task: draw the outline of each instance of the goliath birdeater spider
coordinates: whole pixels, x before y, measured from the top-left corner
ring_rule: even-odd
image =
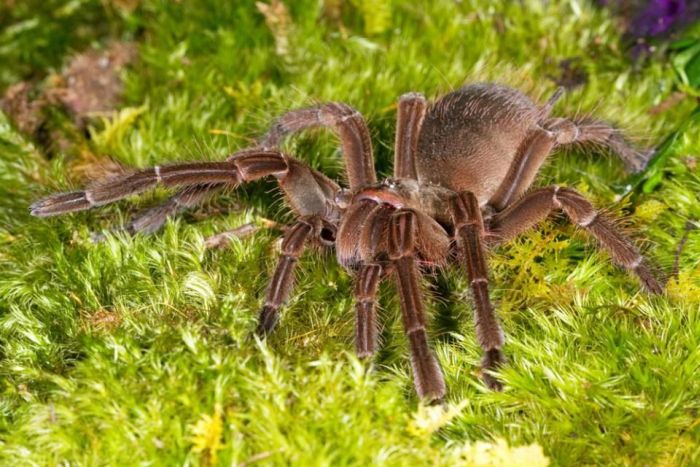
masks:
[[[563,211],[571,221],[591,234],[619,265],[635,273],[649,293],[661,293],[663,288],[633,243],[616,229],[612,221],[575,190],[557,186],[529,189],[537,173],[553,149],[574,144],[604,148],[620,157],[629,170],[638,171],[646,165],[649,154],[634,150],[614,127],[594,119],[551,118],[550,113],[560,90],[544,106],[535,105],[527,96],[506,86],[473,83],[430,103],[420,93],[403,94],[398,103],[393,178],[377,182],[369,132],[362,114],[343,103],[327,103],[288,112],[279,118],[255,148],[241,150],[222,162],[196,162],[159,166],[98,182],[83,191],[52,195],[31,205],[33,216],[50,216],[100,206],[162,185],[181,189],[163,205],[149,210],[127,225],[132,232],[151,232],[158,229],[171,214],[198,203],[217,189],[273,175],[298,219],[284,234],[280,258],[267,291],[257,330],[262,336],[270,332],[278,321],[279,309],[289,297],[294,283],[294,267],[308,243],[313,241],[325,248],[334,248],[339,262],[355,277],[356,351],[361,358],[375,354],[378,332],[376,296],[380,281],[392,275],[396,280],[404,326],[409,342],[415,386],[419,397],[435,400],[444,397],[445,386],[441,369],[428,344],[421,284],[422,273],[453,262],[465,266],[473,296],[476,334],[484,353],[482,373],[487,386],[499,390],[502,384],[489,372],[503,363],[504,337],[488,293],[487,248],[512,239],[556,211]],[[277,149],[285,136],[314,127],[333,128],[341,141],[348,184],[346,189],[300,161]]]

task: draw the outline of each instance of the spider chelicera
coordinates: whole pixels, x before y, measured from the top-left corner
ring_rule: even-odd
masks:
[[[86,190],[52,195],[31,205],[33,216],[50,216],[100,206],[162,185],[181,189],[163,205],[146,211],[127,226],[133,232],[155,232],[170,215],[197,204],[217,189],[274,176],[297,220],[284,234],[279,261],[268,288],[256,331],[264,336],[276,326],[280,308],[292,293],[295,265],[309,242],[334,249],[340,264],[355,276],[356,350],[360,357],[369,357],[376,352],[378,331],[376,299],[379,281],[391,277],[396,280],[404,326],[409,342],[415,387],[419,397],[434,400],[443,398],[446,390],[441,369],[428,343],[420,277],[425,271],[455,262],[465,267],[473,296],[476,334],[484,353],[482,362],[484,383],[498,390],[502,384],[489,372],[503,363],[504,336],[488,294],[487,248],[512,239],[559,209],[597,240],[617,264],[634,273],[650,293],[661,293],[663,288],[634,244],[616,229],[613,222],[574,189],[556,186],[530,189],[533,180],[550,153],[558,147],[575,144],[603,148],[620,157],[630,171],[643,169],[650,154],[634,149],[615,128],[599,120],[549,117],[560,90],[541,107],[517,90],[497,84],[482,83],[465,86],[430,103],[419,93],[402,94],[398,103],[393,178],[377,182],[369,130],[361,113],[344,103],[328,103],[291,111],[280,117],[254,148],[240,150],[222,162],[194,162],[153,167],[95,183]],[[341,142],[348,185],[347,189],[304,163],[277,149],[286,136],[315,126],[334,129]]]

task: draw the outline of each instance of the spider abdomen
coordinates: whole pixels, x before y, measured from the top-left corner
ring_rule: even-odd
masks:
[[[423,122],[417,148],[416,167],[419,179],[423,182],[438,184],[457,192],[472,191],[482,205],[492,196],[504,178],[520,144],[526,139],[527,133],[538,121],[540,110],[528,97],[516,90],[500,85],[480,83],[463,87],[439,99],[428,109]]]

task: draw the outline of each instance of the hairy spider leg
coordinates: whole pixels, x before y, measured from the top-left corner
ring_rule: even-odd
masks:
[[[563,210],[573,223],[589,232],[611,256],[618,265],[636,274],[644,287],[651,293],[658,294],[663,293],[663,287],[655,277],[645,259],[630,240],[618,231],[607,217],[595,209],[591,203],[584,196],[572,189],[552,186],[535,190],[528,194],[505,210],[494,215],[489,226],[489,238],[499,243],[513,238],[532,227],[556,210]]]
[[[496,191],[487,204],[496,211],[500,211],[522,195],[532,183],[545,160],[550,154],[556,142],[556,137],[552,132],[539,128],[530,131],[527,137],[521,144],[503,180]]]
[[[415,260],[416,250],[417,223],[415,214],[408,210],[399,210],[391,216],[389,227],[389,258],[394,265],[404,326],[409,341],[411,360],[416,391],[421,398],[431,400],[439,400],[444,397],[446,390],[444,379],[439,363],[428,345],[428,338],[425,325],[425,315],[420,284],[420,272]]]
[[[224,162],[206,162],[179,164],[151,168],[103,182],[84,191],[54,195],[32,205],[32,214],[40,216],[50,216],[84,209],[109,203],[133,194],[140,193],[157,185],[199,187],[206,183],[224,183],[234,185],[271,175],[275,176],[289,203],[300,218],[286,234],[282,244],[282,255],[269,285],[266,300],[260,315],[259,332],[264,334],[272,330],[277,320],[279,309],[287,299],[293,287],[293,269],[309,236],[313,234],[321,235],[322,220],[326,220],[326,225],[332,225],[333,220],[323,219],[328,213],[328,208],[339,186],[319,172],[296,160],[277,151],[260,149],[250,149],[239,152]]]
[[[54,194],[31,205],[31,213],[36,216],[45,217],[83,210],[117,201],[131,195],[142,193],[155,187],[160,184],[166,187],[184,186],[188,187],[220,183],[235,185],[256,180],[271,175],[277,178],[283,191],[287,194],[293,208],[302,215],[322,213],[328,200],[333,198],[338,186],[319,172],[296,160],[276,150],[248,149],[237,153],[224,162],[200,162],[176,164],[154,167],[99,182],[82,191]]]
[[[275,327],[279,319],[279,310],[288,300],[294,285],[294,269],[305,248],[307,242],[311,235],[320,231],[320,224],[318,216],[309,216],[298,220],[284,235],[281,247],[281,254],[274,272],[268,286],[264,305],[260,313],[258,326],[256,332],[262,336],[269,334]]]
[[[213,184],[203,184],[188,186],[177,191],[177,193],[158,206],[151,207],[140,213],[125,225],[123,229],[132,234],[141,233],[150,234],[156,232],[164,225],[168,218],[188,209],[199,205],[216,192],[222,189],[226,184],[215,183]]]
[[[348,176],[351,186],[376,182],[376,176],[374,171],[371,141],[367,125],[361,114],[349,105],[341,103],[325,103],[315,106],[291,111],[278,118],[264,136],[258,142],[259,147],[269,149],[277,149],[284,138],[292,134],[316,127],[326,127],[334,131],[339,137],[348,172]],[[132,233],[152,233],[160,229],[169,218],[204,201],[215,192],[225,187],[227,184],[211,183],[186,188],[178,192],[162,204],[144,211],[126,225],[124,229]]]
[[[283,115],[274,122],[270,129],[259,141],[260,146],[267,148],[276,148],[287,135],[315,127],[325,127],[333,129],[340,139],[342,151],[345,162],[345,169],[350,189],[353,190],[377,181],[374,167],[373,154],[369,130],[361,113],[347,104],[335,102],[330,102],[311,107],[294,110]]]
[[[553,118],[543,122],[541,127],[533,128],[521,145],[502,182],[488,203],[493,208],[497,211],[503,210],[511,203],[519,198],[531,185],[540,169],[555,147],[577,144],[597,146],[609,150],[620,158],[629,170],[640,171],[645,167],[652,152],[641,152],[628,144],[617,129],[603,122],[589,119],[574,121],[562,118]]]
[[[654,153],[654,150],[641,150],[631,145],[625,138],[620,129],[600,120],[589,118],[574,119],[552,118],[543,123],[543,127],[557,133],[557,145],[564,145],[576,144],[582,147],[591,147],[606,150],[615,155],[623,162],[627,170],[634,173],[640,172],[646,167]]]
[[[354,289],[355,307],[355,346],[358,357],[363,358],[371,357],[376,351],[378,343],[378,327],[376,305],[377,298],[376,297],[380,281],[384,272],[384,268],[378,263],[368,263],[361,266],[356,276]]]
[[[217,190],[227,185],[218,184],[206,184],[187,186],[181,189],[174,195],[161,204],[142,211],[126,224],[118,228],[112,229],[113,232],[120,231],[125,231],[131,234],[141,233],[150,234],[155,232],[161,228],[168,218],[178,213],[201,203]],[[97,234],[93,234],[93,240],[100,241],[106,238],[104,234],[101,233]]]
[[[394,172],[394,177],[399,178],[406,178],[417,179],[417,172],[415,162],[415,156],[417,152],[417,145],[421,127],[428,107],[428,103],[423,95],[418,93],[408,93],[401,96],[398,103],[395,139]]]
[[[154,188],[159,184],[168,187],[198,185],[204,183],[229,183],[236,184],[242,181],[237,164],[231,161],[224,162],[200,162],[176,164],[165,166],[158,166],[97,182],[82,191],[55,194],[38,201],[31,205],[31,214],[40,217],[45,217],[83,210],[111,203],[131,195],[138,194]],[[278,165],[277,170],[283,170],[284,167]],[[278,161],[273,156],[273,164]],[[262,153],[260,157],[267,158]]]
[[[501,350],[504,344],[504,335],[489,297],[489,283],[484,240],[485,229],[478,200],[472,192],[464,192],[459,194],[451,200],[450,209],[452,213],[456,243],[461,246],[475,306],[474,318],[477,338],[484,353],[482,364],[484,382],[492,389],[501,391],[502,385],[495,377],[491,375],[490,371],[498,368],[505,360]]]

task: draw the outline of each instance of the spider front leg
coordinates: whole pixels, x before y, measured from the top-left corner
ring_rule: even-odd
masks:
[[[254,181],[268,176],[275,176],[293,209],[300,215],[323,214],[339,186],[319,172],[277,150],[249,149],[238,152],[223,162],[195,162],[153,167],[99,182],[82,191],[55,194],[34,203],[30,209],[33,216],[45,217],[83,210],[111,203],[132,195],[142,193],[159,185],[167,187],[194,187],[204,185],[224,185],[236,186],[241,183]]]
[[[489,237],[499,243],[513,238],[530,228],[556,210],[562,209],[572,222],[586,230],[597,239],[602,247],[607,250],[615,262],[620,266],[636,274],[643,285],[649,292],[659,294],[663,292],[663,285],[656,279],[647,262],[630,240],[616,229],[611,221],[594,208],[592,204],[581,194],[569,188],[561,188],[557,186],[552,186],[533,191],[502,212],[498,213],[491,219]]]
[[[151,189],[160,184],[166,187],[187,186],[206,184],[219,184],[223,183],[235,185],[247,179],[245,174],[241,172],[236,162],[230,160],[223,162],[194,162],[155,167],[97,182],[83,191],[56,194],[38,201],[31,206],[32,215],[43,217],[53,216],[70,212],[81,211],[114,202],[131,195],[139,194]],[[267,174],[286,170],[286,163],[276,154],[270,151],[264,152],[249,155],[260,163],[272,171]]]
[[[428,344],[428,338],[425,326],[425,314],[421,297],[420,274],[415,259],[417,239],[417,222],[414,212],[401,210],[392,215],[389,226],[389,257],[395,269],[404,327],[409,340],[415,388],[420,398],[431,400],[439,400],[444,397],[446,390],[444,379],[438,362]]]
[[[461,245],[464,255],[469,280],[475,306],[475,322],[477,338],[484,352],[482,363],[484,381],[491,389],[498,390],[502,389],[502,384],[488,372],[497,368],[505,361],[501,349],[504,343],[504,335],[496,316],[489,297],[487,265],[484,244],[484,226],[478,201],[474,194],[470,192],[463,192],[452,199],[450,208],[452,213],[453,221],[457,243]]]
[[[356,271],[354,279],[355,325],[355,346],[357,355],[361,358],[371,357],[376,351],[378,339],[378,328],[376,306],[376,299],[379,283],[387,272],[386,258],[381,259],[379,255],[386,254],[388,225],[393,210],[387,206],[369,201],[361,201],[351,205],[346,212],[337,234],[336,251],[339,262],[348,269]]]
[[[279,117],[269,130],[259,141],[260,146],[266,148],[276,148],[287,135],[315,127],[326,127],[334,129],[340,139],[350,188],[353,189],[376,182],[370,134],[365,120],[358,111],[346,104],[342,103],[330,102],[307,108],[293,110]]]
[[[50,216],[84,209],[109,203],[133,194],[141,193],[160,183],[166,186],[185,186],[193,189],[195,194],[201,194],[196,189],[208,183],[237,185],[242,182],[248,182],[272,175],[276,178],[291,207],[301,218],[287,233],[282,244],[282,255],[268,289],[266,301],[260,316],[259,333],[264,334],[270,331],[276,323],[279,309],[289,296],[293,285],[293,269],[310,235],[315,234],[322,236],[325,228],[333,227],[337,214],[333,210],[333,200],[339,186],[319,172],[296,160],[275,150],[249,149],[237,153],[224,162],[206,162],[179,164],[147,169],[128,175],[105,181],[83,191],[53,195],[32,205],[32,214],[39,216]]]

